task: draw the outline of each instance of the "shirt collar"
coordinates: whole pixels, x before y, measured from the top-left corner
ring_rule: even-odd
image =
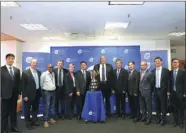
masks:
[[[10,68],[11,66],[12,68],[14,67],[6,64],[6,66],[9,70]]]
[[[156,67],[156,71],[157,69],[162,70],[162,66],[158,67]]]
[[[33,72],[37,70],[30,67],[30,70]]]
[[[172,70],[178,72],[179,68],[175,69]]]
[[[134,69],[129,72],[133,73],[135,69]]]
[[[141,72],[146,73],[147,69],[143,71],[141,69]]]

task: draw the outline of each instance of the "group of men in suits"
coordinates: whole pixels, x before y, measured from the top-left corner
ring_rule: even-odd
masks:
[[[1,112],[2,122],[1,126],[2,130],[1,133],[9,133],[8,118],[10,115],[11,131],[16,132],[20,131],[17,126],[16,108],[17,104],[18,95],[22,93],[24,105],[25,126],[30,130],[40,125],[37,116],[39,107],[40,97],[43,96],[45,105],[44,119],[45,119],[44,127],[49,127],[48,121],[52,124],[56,122],[51,116],[51,108],[54,103],[56,117],[60,119],[65,119],[65,100],[66,102],[66,111],[68,119],[72,119],[75,101],[77,104],[77,119],[81,120],[81,114],[85,99],[86,91],[88,90],[91,79],[91,74],[86,70],[87,64],[84,60],[80,64],[81,69],[75,73],[75,64],[69,64],[69,70],[63,68],[63,61],[59,60],[57,63],[57,68],[54,69],[51,64],[47,64],[47,71],[42,73],[37,68],[37,59],[31,59],[30,68],[22,72],[22,78],[19,69],[13,66],[15,56],[12,54],[6,54],[6,65],[1,68],[1,97],[2,105]],[[115,63],[116,67],[114,71],[111,64],[106,63],[106,56],[100,56],[100,63],[94,66],[94,70],[97,74],[96,79],[99,83],[99,87],[101,90],[106,103],[106,111],[107,115],[110,115],[110,97],[112,93],[115,93],[116,99],[116,108],[117,116],[124,118],[126,117],[125,108],[125,103],[126,95],[128,96],[130,111],[130,117],[135,123],[141,119],[147,125],[151,124],[152,114],[152,95],[154,95],[156,107],[157,124],[164,125],[167,108],[167,98],[170,99],[173,106],[174,126],[178,125],[182,128],[183,126],[184,110],[183,106],[186,95],[186,74],[184,70],[179,69],[179,59],[172,59],[172,71],[162,67],[162,60],[159,56],[154,59],[155,67],[152,72],[148,71],[148,67],[147,62],[143,61],[141,63],[141,68],[140,72],[135,69],[135,62],[132,61],[128,62],[129,72],[122,67],[122,59],[117,59]],[[32,118],[30,118],[30,111],[32,108]]]

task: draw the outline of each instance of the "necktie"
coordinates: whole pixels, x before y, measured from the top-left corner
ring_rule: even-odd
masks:
[[[9,67],[10,71],[10,73],[12,80],[14,80],[14,76],[12,68],[13,67]]]
[[[39,89],[39,81],[38,77],[37,72],[36,70],[33,71],[34,75],[34,79],[36,84],[36,89]]]
[[[105,81],[105,71],[104,64],[102,64],[102,81]]]
[[[158,67],[156,70],[156,88],[160,88],[160,69]]]
[[[140,81],[142,81],[144,76],[144,71],[142,71],[141,74]]]
[[[120,71],[121,70],[117,69],[117,80],[119,77]]]
[[[62,85],[62,80],[61,78],[62,74],[61,76],[62,72],[61,74],[61,69],[59,70],[58,83],[59,87],[63,86]]]
[[[74,74],[72,72],[71,74],[73,81],[73,85],[75,88],[75,81]]]
[[[133,72],[131,70],[129,73],[129,80],[131,77]]]
[[[83,70],[83,74],[85,82],[86,82],[86,75],[85,70]]]
[[[176,83],[177,71],[175,70],[173,74],[173,90],[176,91]]]

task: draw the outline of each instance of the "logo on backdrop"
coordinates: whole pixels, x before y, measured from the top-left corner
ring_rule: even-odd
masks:
[[[144,59],[149,59],[150,57],[150,53],[145,53],[144,55]]]
[[[26,60],[27,63],[31,63],[31,60],[34,58],[32,57],[27,57]]]
[[[125,49],[124,52],[126,55],[128,53],[128,49]]]
[[[66,58],[66,62],[69,63],[70,62],[70,58]]]
[[[106,52],[105,49],[102,49],[101,52],[103,54],[107,53]]]
[[[93,62],[94,60],[94,58],[92,56],[90,59],[89,57],[89,62]]]
[[[89,113],[87,114],[92,115],[96,115],[96,112],[89,111]]]
[[[117,59],[117,57],[113,57],[113,61],[114,63]]]
[[[82,49],[80,49],[76,52],[79,54],[82,54],[83,50],[82,52]]]
[[[55,50],[54,53],[57,54],[59,53],[59,50]]]
[[[128,69],[128,65],[125,65],[124,69],[125,68],[127,71]]]
[[[149,62],[147,62],[148,70],[151,66],[151,63]]]
[[[90,71],[94,69],[94,65],[90,66],[87,70],[88,71]]]

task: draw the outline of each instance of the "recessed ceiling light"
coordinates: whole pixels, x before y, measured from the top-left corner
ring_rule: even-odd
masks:
[[[19,7],[19,5],[15,2],[1,2],[1,7]]]
[[[185,35],[185,32],[173,32],[168,35],[170,36],[181,36]]]
[[[59,36],[54,36],[56,37],[43,37],[44,40],[63,40],[65,39]]]
[[[124,28],[124,29],[128,27],[129,23],[130,22],[126,23],[116,22],[113,23],[109,22],[105,24],[105,29],[111,29],[120,28]]]
[[[119,2],[113,1],[109,1],[109,5],[143,5],[145,3],[143,2]]]
[[[20,24],[20,25],[28,30],[34,31],[43,30],[50,30],[48,28],[41,24]]]

